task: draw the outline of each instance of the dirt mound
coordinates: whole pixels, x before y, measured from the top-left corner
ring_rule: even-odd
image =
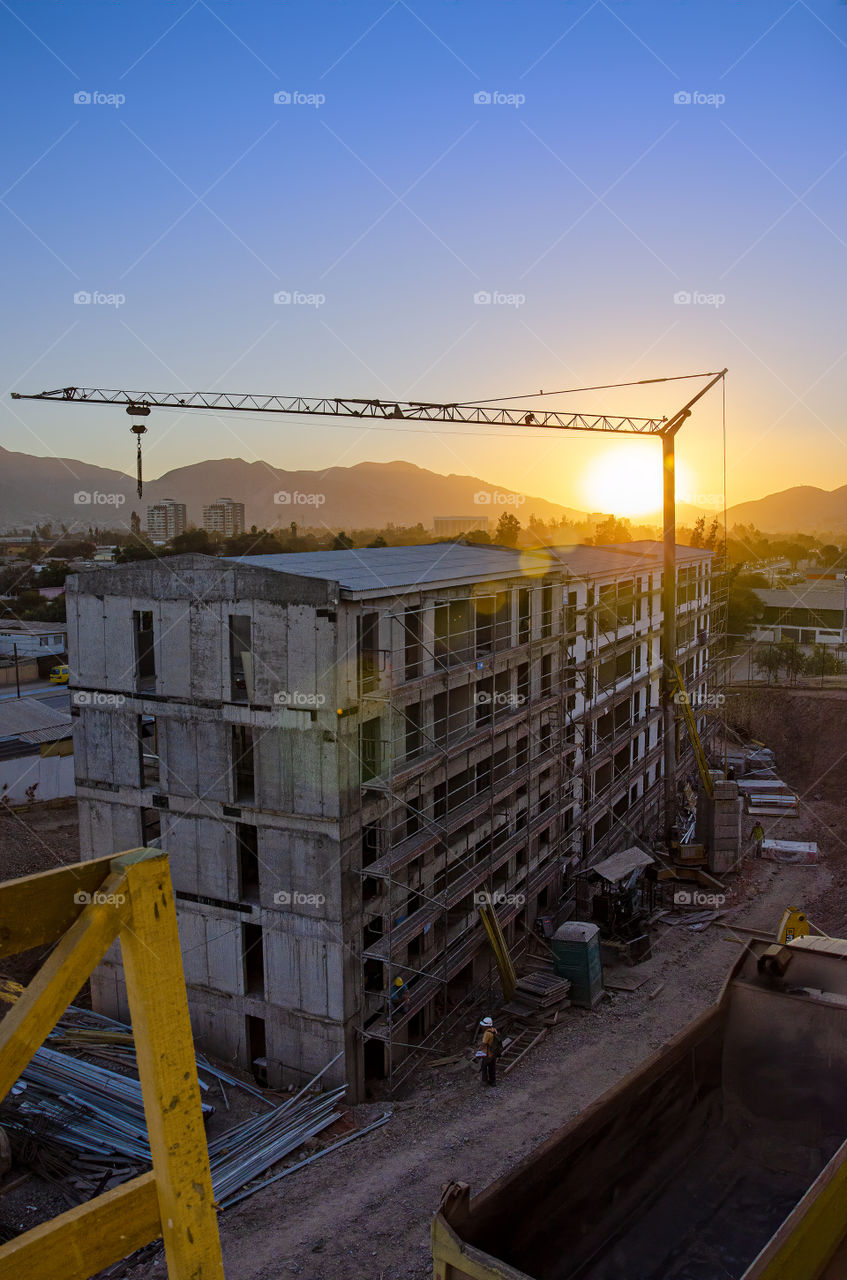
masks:
[[[776,753],[778,773],[804,797],[829,800],[842,800],[847,792],[847,691],[795,689],[783,687],[765,687],[753,688],[736,686],[729,691],[728,716],[730,724],[742,733],[765,743]]]

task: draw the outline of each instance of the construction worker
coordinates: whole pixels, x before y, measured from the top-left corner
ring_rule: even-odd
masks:
[[[751,834],[751,838],[755,843],[755,854],[756,858],[761,858],[763,842],[765,835],[761,822],[757,819],[756,823]]]
[[[403,1009],[406,1001],[406,987],[403,979],[398,976],[394,981],[390,999],[391,1008],[399,1011]]]
[[[490,1086],[496,1086],[496,1063],[499,1053],[500,1037],[490,1016],[485,1016],[479,1024],[483,1031],[482,1042],[482,1048],[484,1055],[482,1062],[481,1075],[484,1083]]]

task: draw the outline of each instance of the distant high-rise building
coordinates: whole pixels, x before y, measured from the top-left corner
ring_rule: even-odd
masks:
[[[141,531],[141,525],[140,518],[137,513],[138,512],[132,511],[130,519],[130,530],[133,535],[139,535]]]
[[[220,498],[216,502],[203,507],[203,526],[209,532],[215,532],[227,537],[233,537],[245,532],[245,509],[243,503],[236,502],[228,498]]]
[[[165,542],[186,531],[187,519],[186,505],[170,499],[163,499],[157,503],[147,507],[147,532],[153,542]]]
[[[434,516],[434,531],[437,536],[450,537],[473,531],[487,532],[489,524],[488,516],[472,516]]]

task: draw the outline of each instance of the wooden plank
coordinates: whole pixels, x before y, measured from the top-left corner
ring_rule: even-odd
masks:
[[[3,883],[0,887],[0,959],[56,940],[68,930],[84,909],[85,901],[77,901],[77,895],[93,895],[110,874],[112,858],[107,857],[32,875]]]
[[[19,1236],[0,1248],[0,1280],[24,1280],[28,1276],[41,1280],[85,1280],[160,1236],[159,1208],[154,1173],[148,1172]]]
[[[128,906],[126,878],[118,872],[97,885],[104,899],[79,908],[81,913],[58,943],[38,972],[0,1024],[0,1100],[4,1097],[117,936]],[[72,888],[67,881],[62,881],[66,889]]]
[[[158,1193],[169,1280],[224,1280],[217,1222],[177,926],[175,902],[166,854],[133,863],[117,857],[113,864],[116,871],[126,870],[132,918],[120,933],[127,993],[134,1031],[138,1065]]]

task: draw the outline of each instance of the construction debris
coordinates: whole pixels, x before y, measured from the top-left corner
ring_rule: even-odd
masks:
[[[818,846],[816,842],[790,841],[783,841],[771,839],[765,839],[762,843],[762,857],[767,860],[785,864],[814,866],[818,864],[819,858]]]

